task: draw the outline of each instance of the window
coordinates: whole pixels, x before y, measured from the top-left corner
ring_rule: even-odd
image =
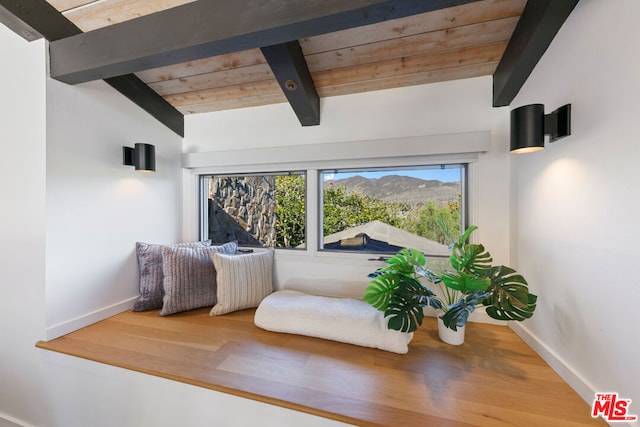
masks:
[[[306,181],[304,172],[285,172],[287,173],[230,175],[221,176],[213,175],[201,175],[202,212],[201,221],[204,237],[212,240],[215,245],[237,240],[239,245],[253,247],[304,248],[306,232]]]
[[[450,164],[429,167],[324,170],[320,172],[320,180],[322,200],[322,250],[360,251],[378,253],[394,253],[404,247],[412,247],[430,255],[448,256],[451,239],[456,238],[465,227],[465,180],[466,164]]]
[[[430,166],[381,168],[330,169],[260,174],[201,175],[202,212],[201,217],[203,236],[216,244],[237,240],[240,246],[305,249],[307,240],[307,224],[319,224],[312,232],[321,239],[314,239],[313,246],[323,251],[343,251],[373,253],[394,253],[404,247],[416,248],[430,256],[449,256],[449,243],[466,227],[466,187],[467,163]],[[317,178],[318,190],[314,192],[311,210],[306,209],[308,174]]]

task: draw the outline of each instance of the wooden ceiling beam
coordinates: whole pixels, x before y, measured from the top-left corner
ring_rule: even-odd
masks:
[[[302,126],[320,125],[320,100],[301,48],[299,42],[296,40],[291,42],[260,48],[284,94],[292,107]]]
[[[579,0],[528,0],[504,54],[493,76],[493,107],[508,106],[518,93],[559,30],[575,7]]]
[[[0,4],[0,24],[4,24],[8,28],[29,42],[37,40],[43,37],[41,34],[15,15],[6,8]]]
[[[13,21],[19,22],[23,30],[34,34],[23,34],[7,24],[9,28],[29,41],[33,41],[42,37],[50,41],[67,37],[81,33],[82,31],[70,21],[68,20],[46,1],[42,0],[0,0],[0,10],[3,10],[13,15]]]
[[[303,38],[403,17],[473,2],[477,0],[285,0],[262,2],[251,0],[208,0],[194,2],[99,29],[52,42],[50,46],[51,66],[51,76],[58,80],[73,84],[127,74],[139,71],[252,48],[276,45]]]
[[[12,20],[20,24],[19,26],[7,26],[15,32],[30,41],[43,37],[51,42],[83,33],[80,29],[44,0],[0,0],[0,17],[5,10],[13,16]],[[107,83],[181,137],[184,137],[184,115],[180,112],[133,74],[127,74],[104,79]],[[6,22],[1,17],[0,22]],[[22,34],[23,30],[28,33]]]
[[[127,75],[105,78],[104,81],[118,91],[168,128],[181,137],[184,137],[184,115],[161,96],[154,91],[134,74],[127,74]]]

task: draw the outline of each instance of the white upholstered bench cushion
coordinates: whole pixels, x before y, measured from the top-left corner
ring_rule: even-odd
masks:
[[[413,333],[405,333],[388,329],[384,314],[364,301],[348,298],[337,298],[311,295],[296,291],[287,290],[273,292],[261,302],[256,311],[254,321],[257,327],[271,331],[303,335],[331,340],[384,350],[405,355],[408,351],[408,344],[413,337]]]

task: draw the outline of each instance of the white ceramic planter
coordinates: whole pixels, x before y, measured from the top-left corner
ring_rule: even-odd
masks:
[[[445,326],[441,318],[442,317],[438,317],[438,330],[439,338],[444,342],[451,345],[462,345],[464,342],[465,326],[457,328],[457,332]]]

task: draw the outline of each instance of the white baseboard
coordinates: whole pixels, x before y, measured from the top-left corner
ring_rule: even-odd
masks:
[[[540,356],[569,386],[575,390],[590,407],[593,403],[597,390],[590,384],[573,370],[568,364],[550,349],[525,327],[520,322],[509,322],[508,326]],[[620,422],[610,422],[609,425],[620,427],[626,426],[631,427],[638,426],[637,422],[630,423]]]
[[[592,404],[596,391],[591,385],[582,378],[563,360],[543,343],[525,327],[520,322],[510,322],[509,327],[535,351],[544,361],[548,363],[553,370],[565,381],[590,405]]]
[[[1,412],[0,413],[0,427],[35,427],[33,426],[15,418]]]
[[[46,340],[48,341],[82,328],[127,310],[131,308],[137,297],[133,297],[111,305],[83,315],[51,326],[47,327],[46,332]]]

